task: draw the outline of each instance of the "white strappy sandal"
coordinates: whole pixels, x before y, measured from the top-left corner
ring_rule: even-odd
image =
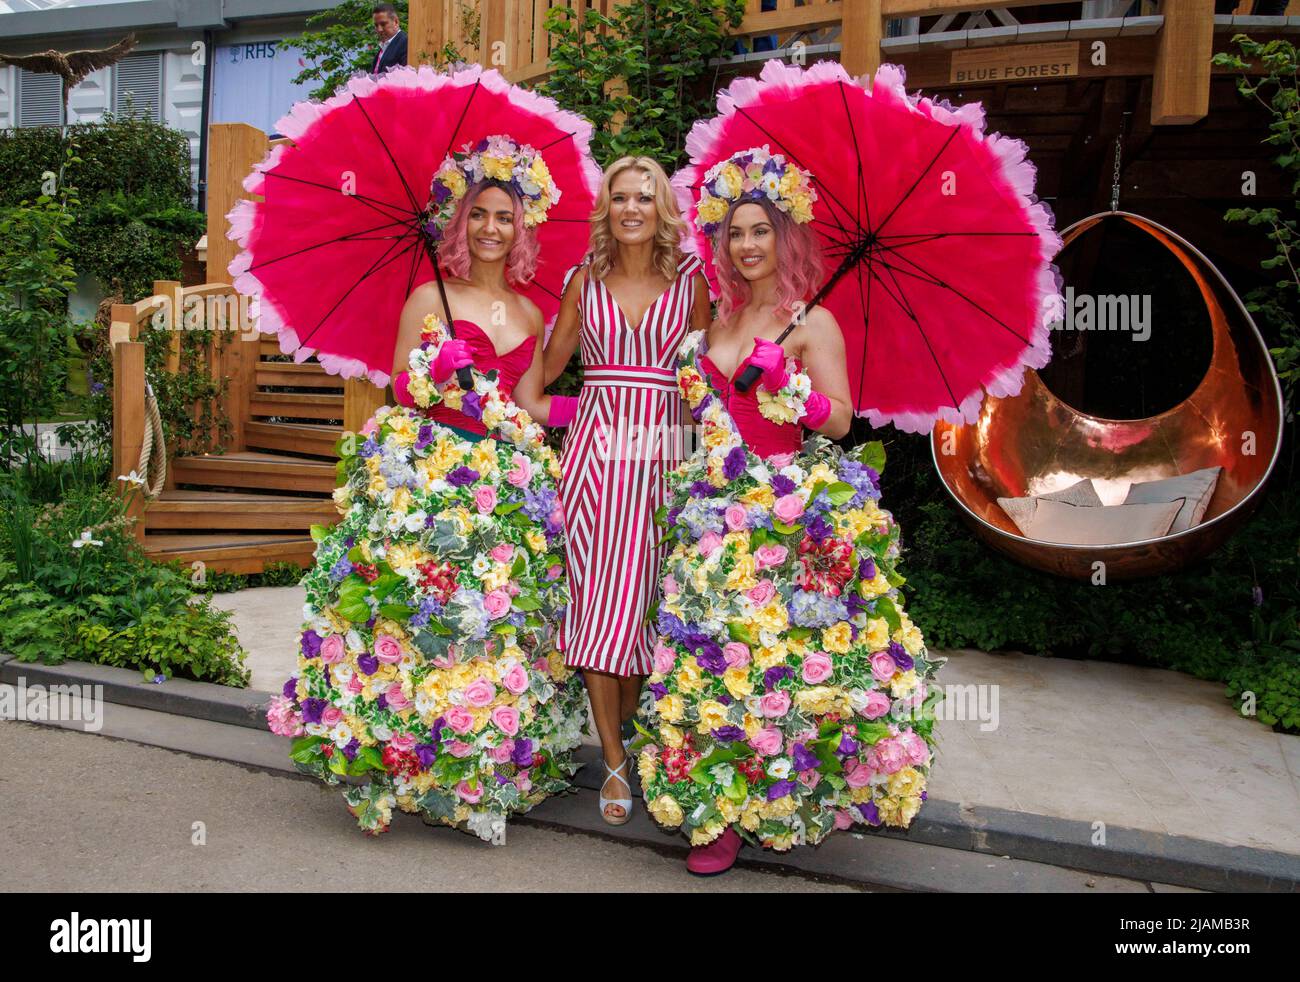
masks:
[[[603,783],[599,797],[599,803],[601,816],[607,824],[614,826],[620,826],[630,820],[632,807],[631,788],[626,778],[619,773],[626,768],[630,755],[625,755],[624,760],[618,767],[612,768],[602,760],[606,773],[606,782],[611,778],[615,778],[622,783],[628,790],[628,798],[606,798],[603,794]],[[613,817],[606,813],[606,808],[610,805],[616,805],[622,808],[623,816]]]

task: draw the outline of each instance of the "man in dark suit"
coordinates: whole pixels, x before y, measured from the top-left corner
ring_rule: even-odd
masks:
[[[374,75],[381,75],[391,67],[407,64],[407,34],[400,29],[397,11],[391,3],[381,3],[374,6],[372,16],[380,46],[371,64],[370,73]]]

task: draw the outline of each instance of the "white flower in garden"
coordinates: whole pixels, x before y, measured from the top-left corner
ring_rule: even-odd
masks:
[[[96,546],[103,546],[102,540],[93,539],[91,530],[88,528],[81,533],[80,537],[72,542],[72,548],[79,549],[87,545]]]
[[[781,756],[772,760],[767,766],[767,771],[768,775],[779,780],[786,778],[789,774],[792,766],[790,760]]]
[[[490,558],[481,554],[476,557],[472,563],[471,568],[472,573],[477,577],[481,577],[491,569],[492,564]]]
[[[128,483],[134,486],[144,486],[146,482],[133,468],[127,475],[119,475],[117,480]]]

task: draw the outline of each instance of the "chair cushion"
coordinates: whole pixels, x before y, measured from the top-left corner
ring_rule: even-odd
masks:
[[[1183,531],[1200,523],[1212,497],[1222,468],[1216,466],[1165,479],[1136,483],[1131,486],[1125,499],[1125,504],[1143,504],[1181,500],[1183,504],[1169,529],[1170,533]]]
[[[1025,536],[1029,535],[1028,528],[1033,518],[1036,508],[1036,503],[1038,499],[1061,501],[1080,506],[1102,506],[1102,502],[1090,479],[1085,478],[1065,488],[1041,496],[999,497],[998,502]]]
[[[1183,506],[1183,500],[1137,504],[1124,504],[1108,506],[1080,506],[1048,499],[1039,499],[1026,535],[1040,541],[1085,545],[1112,545],[1162,537],[1168,533],[1176,515]]]

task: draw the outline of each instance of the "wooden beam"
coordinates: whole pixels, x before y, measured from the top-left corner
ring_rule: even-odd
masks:
[[[1161,4],[1164,22],[1158,35],[1151,108],[1152,125],[1188,124],[1204,118],[1208,114],[1213,38],[1214,0],[1180,0]]]
[[[143,540],[144,524],[140,518],[143,513],[144,495],[142,489],[125,482],[116,482],[116,476],[128,474],[138,466],[145,429],[145,348],[144,342],[126,341],[112,345],[113,374],[113,425],[112,429],[113,483],[121,493],[128,495],[128,516],[135,520],[133,534],[137,540]],[[148,474],[140,474],[141,479],[148,480]]]
[[[881,12],[881,0],[845,0],[841,5],[843,12],[843,21],[841,33],[841,63],[851,76],[873,76],[881,63],[881,43],[883,35],[883,22]]]
[[[443,8],[445,4],[440,0],[409,0],[407,34],[408,42],[408,65],[432,64],[434,55],[442,49],[445,43]]]
[[[386,399],[387,389],[373,384],[365,377],[344,380],[344,394],[343,429],[356,434],[367,420],[383,405],[395,405]]]
[[[964,0],[881,0],[882,16],[893,18],[961,13],[986,10],[994,6],[1001,8],[1011,8],[1043,5],[1043,0],[999,0],[995,3]]]
[[[812,4],[800,7],[757,13],[747,12],[734,32],[733,36],[747,36],[797,30],[810,30],[839,25],[843,17],[844,0]],[[850,7],[858,5],[863,0],[850,0]]]

